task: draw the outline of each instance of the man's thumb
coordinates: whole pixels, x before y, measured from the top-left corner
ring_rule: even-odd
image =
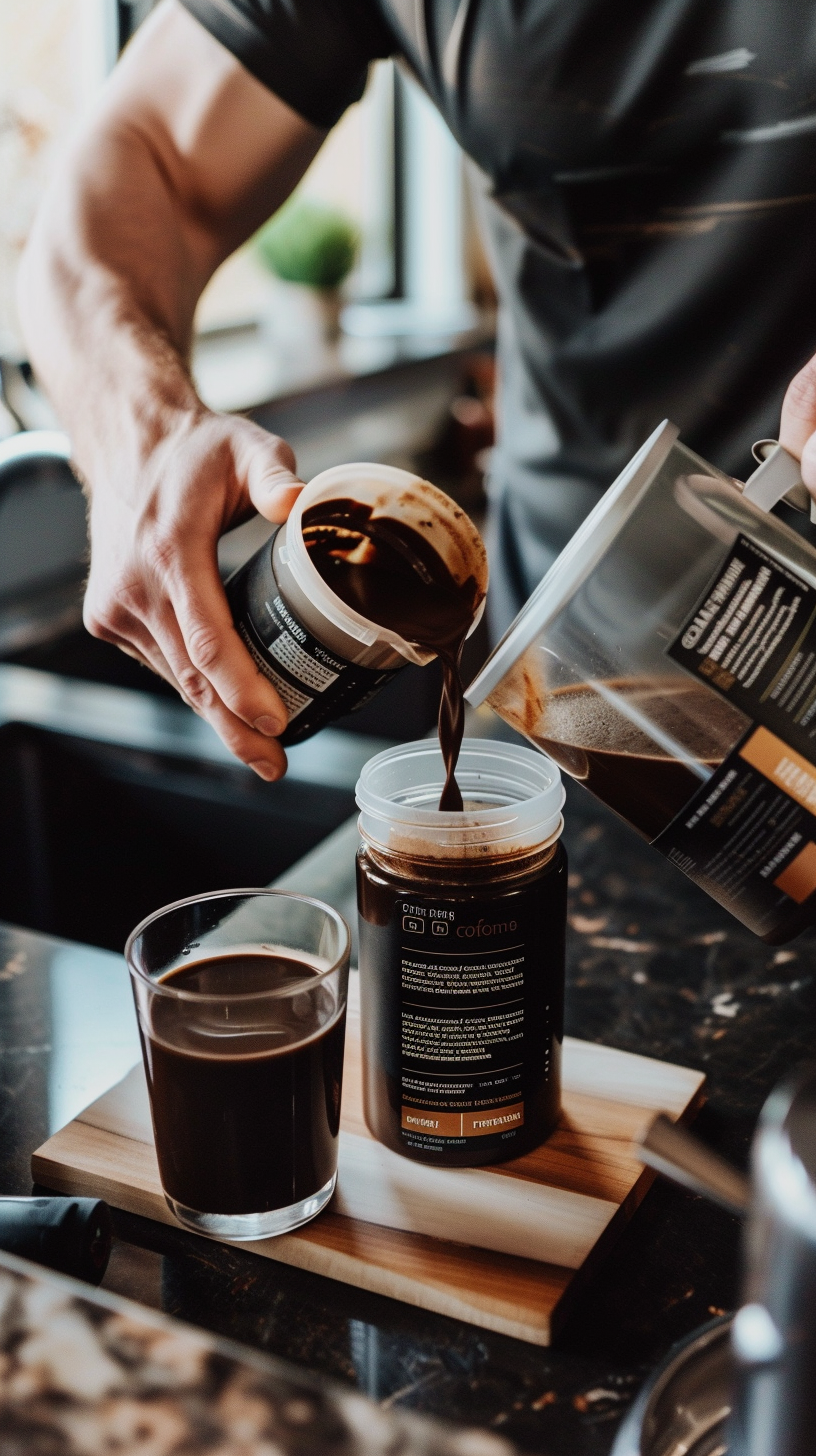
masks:
[[[288,443],[278,437],[266,433],[258,428],[256,437],[250,444],[242,462],[248,494],[256,510],[270,522],[279,523],[285,520],[304,483],[297,477],[294,453]]]

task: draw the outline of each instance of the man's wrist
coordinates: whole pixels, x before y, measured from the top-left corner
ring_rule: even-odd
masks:
[[[111,353],[94,388],[98,399],[88,408],[87,394],[70,409],[69,432],[76,426],[72,439],[76,461],[92,491],[96,482],[117,478],[121,486],[141,476],[164,444],[188,433],[210,413],[198,396],[187,365],[168,337],[146,319],[132,318],[123,326],[121,320],[109,333]]]

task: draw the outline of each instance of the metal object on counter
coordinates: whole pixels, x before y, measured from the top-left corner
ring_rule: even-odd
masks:
[[[638,1151],[642,1161],[738,1214],[748,1213],[742,1305],[732,1320],[699,1330],[673,1352],[645,1386],[621,1430],[612,1456],[793,1456],[811,1456],[816,1446],[816,1217],[816,1064],[806,1067],[774,1091],[766,1103],[753,1144],[751,1197],[747,1180],[685,1130],[659,1115],[642,1137]]]
[[[707,1197],[740,1217],[748,1212],[750,1197],[750,1181],[684,1128],[674,1123],[664,1114],[657,1114],[639,1143],[638,1155],[643,1162],[694,1192]]]
[[[737,1378],[734,1421],[729,1431],[731,1456],[811,1456],[816,1446],[816,1134],[816,1065],[810,1065],[774,1091],[764,1107],[753,1146],[752,1167],[754,1194],[746,1238],[743,1305],[735,1317],[733,1341]]]
[[[56,430],[32,430],[18,433],[0,442],[0,653],[7,655],[51,640],[81,625],[83,584],[87,571],[86,501],[70,463],[71,446],[67,436]]]
[[[618,1433],[611,1456],[724,1456],[728,1449],[725,1432],[731,1409],[731,1392],[733,1381],[733,1358],[730,1346],[731,1319],[721,1318],[698,1330],[672,1348],[642,1389]]]
[[[641,1390],[619,1432],[611,1456],[725,1456],[729,1449],[726,1429],[732,1410],[735,1368],[731,1339],[732,1319],[723,1317],[697,1330],[673,1347]],[[748,1212],[751,1191],[749,1180],[684,1128],[659,1113],[638,1141],[637,1154],[641,1161],[685,1187],[740,1216]]]

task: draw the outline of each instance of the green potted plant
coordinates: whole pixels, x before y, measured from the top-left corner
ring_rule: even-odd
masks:
[[[255,246],[262,263],[280,279],[287,283],[309,288],[319,301],[325,334],[335,338],[339,330],[339,319],[342,302],[339,288],[354,266],[360,246],[359,230],[354,222],[339,210],[296,195],[287,201],[256,235]]]

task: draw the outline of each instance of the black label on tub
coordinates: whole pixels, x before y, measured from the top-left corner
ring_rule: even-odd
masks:
[[[226,590],[236,627],[260,672],[275,686],[289,714],[289,723],[280,740],[284,746],[298,743],[339,717],[363,707],[400,669],[383,670],[361,667],[331,652],[305,628],[282,599],[272,567],[272,544],[270,540],[227,584]]]
[[[390,925],[374,926],[361,919],[361,964],[364,1019],[377,1027],[370,1043],[395,1089],[401,1143],[418,1154],[479,1145],[477,1157],[498,1145],[511,1145],[541,1128],[537,1141],[550,1128],[544,1125],[558,1080],[563,1010],[564,949],[562,915],[552,913],[551,897],[561,906],[563,891],[545,881],[511,893],[475,897],[473,902],[417,894],[395,895]]]
[[[668,649],[668,655],[696,677],[700,677],[754,721],[765,726],[808,759],[816,758],[816,589],[749,539],[740,535],[680,633]]]
[[[653,844],[704,890],[757,934],[770,941],[789,938],[807,923],[806,904],[816,892],[816,768],[766,727],[754,725]]]

